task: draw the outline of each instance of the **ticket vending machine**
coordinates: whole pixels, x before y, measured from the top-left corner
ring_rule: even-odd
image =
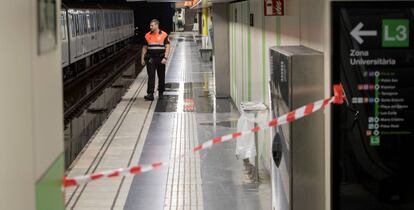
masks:
[[[310,116],[279,127],[274,128],[271,132],[272,142],[272,151],[273,163],[271,167],[272,185],[272,202],[273,210],[296,210],[311,209],[320,210],[324,209],[325,197],[324,145],[325,138],[324,133],[324,116],[323,112],[318,112]],[[323,65],[324,65],[322,53],[302,46],[292,46],[288,47],[275,47],[270,49],[270,58],[271,76],[269,88],[270,96],[271,100],[270,107],[273,117],[281,116],[296,108],[323,98],[324,96]]]
[[[414,209],[414,103],[414,1],[387,1],[375,2],[347,1],[347,2],[332,2],[332,83],[342,83],[349,105],[333,106],[332,119],[332,136],[331,140],[332,150],[332,210],[410,210]]]

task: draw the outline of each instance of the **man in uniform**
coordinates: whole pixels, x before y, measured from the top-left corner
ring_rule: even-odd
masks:
[[[159,98],[162,99],[165,88],[165,65],[167,62],[170,50],[170,46],[167,33],[159,29],[159,20],[153,19],[150,23],[150,29],[152,30],[145,35],[145,43],[142,49],[141,60],[143,66],[147,65],[148,80],[147,95],[143,98],[148,101],[154,101],[155,76],[155,72],[157,72],[158,78],[158,86]]]

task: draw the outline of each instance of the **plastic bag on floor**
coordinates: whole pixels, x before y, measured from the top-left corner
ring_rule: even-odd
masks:
[[[238,159],[242,159],[251,158],[256,156],[255,137],[253,133],[250,134],[246,135],[245,135],[238,138],[236,142],[236,156]],[[248,113],[242,112],[242,114],[238,121],[237,126],[237,130],[239,131],[243,131],[248,130],[254,127],[254,114],[252,113]]]

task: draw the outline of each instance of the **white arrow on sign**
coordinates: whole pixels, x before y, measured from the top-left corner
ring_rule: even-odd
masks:
[[[350,33],[353,38],[360,44],[361,44],[365,41],[362,38],[362,36],[377,36],[377,31],[373,30],[369,31],[364,31],[360,30],[362,29],[364,25],[361,21]]]

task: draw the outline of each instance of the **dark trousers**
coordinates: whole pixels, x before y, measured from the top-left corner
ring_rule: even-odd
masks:
[[[165,64],[161,64],[162,57],[150,57],[147,61],[147,65],[148,83],[147,92],[148,94],[152,94],[154,93],[155,83],[155,72],[157,72],[158,78],[158,91],[160,92],[164,92],[165,88]]]

